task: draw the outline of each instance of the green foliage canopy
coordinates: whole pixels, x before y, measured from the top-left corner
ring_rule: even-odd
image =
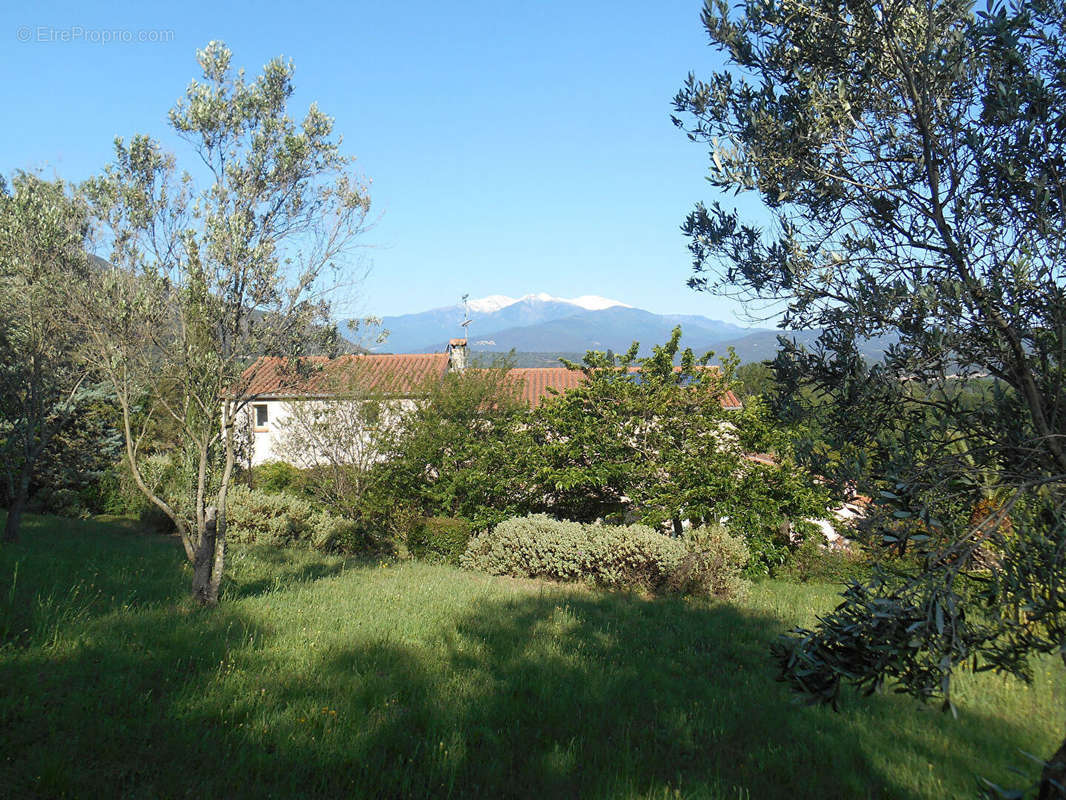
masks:
[[[75,296],[88,279],[90,261],[87,253],[88,213],[85,202],[61,181],[49,182],[29,173],[16,173],[9,186],[0,178],[0,319],[0,465],[10,512],[5,523],[4,541],[15,541],[36,465],[56,435],[66,427],[85,398],[83,387],[89,371],[78,357],[79,337],[70,322]]]
[[[724,0],[710,0],[702,17],[712,43],[725,54],[729,67],[702,81],[691,75],[675,99],[676,123],[711,151],[710,183],[723,190],[756,193],[768,211],[769,225],[747,222],[719,203],[697,206],[683,225],[694,259],[693,288],[726,291],[772,306],[785,327],[824,329],[813,353],[786,346],[777,361],[777,378],[788,387],[807,387],[833,410],[821,422],[839,463],[814,465],[843,479],[869,471],[888,511],[910,523],[901,536],[923,556],[912,576],[880,574],[869,584],[850,588],[839,610],[779,649],[783,671],[798,687],[828,701],[836,698],[842,679],[873,689],[888,677],[919,697],[949,697],[952,671],[967,662],[1027,677],[1032,651],[1066,653],[1066,373],[1066,78],[1065,5],[1057,0],[993,0],[981,11],[962,0],[837,3],[826,0],[768,0],[733,11]],[[899,337],[881,364],[867,364],[858,353],[861,339],[884,334]],[[992,570],[977,592],[963,578],[981,551],[997,553]],[[858,463],[871,452],[876,463]]]
[[[175,524],[194,569],[194,593],[204,604],[215,604],[224,567],[227,498],[239,446],[236,428],[241,414],[251,401],[260,355],[287,357],[294,369],[303,363],[296,357],[329,349],[337,343],[325,295],[349,274],[351,251],[370,207],[366,189],[353,175],[352,158],[343,154],[331,120],[313,104],[298,123],[287,108],[293,92],[293,66],[279,58],[269,62],[254,80],[232,67],[230,51],[222,42],[212,42],[197,54],[202,77],[191,82],[168,116],[172,128],[189,145],[208,178],[199,191],[189,172],[178,173],[176,159],[147,136],[116,140],[114,162],[86,187],[97,217],[101,245],[110,249],[111,269],[101,270],[79,318],[95,366],[112,384],[121,410],[127,457],[136,484]],[[185,478],[182,492],[163,496],[152,491],[140,473],[143,443],[161,418],[173,430]]]
[[[753,555],[752,568],[760,572],[782,563],[788,550],[788,520],[824,515],[828,498],[792,460],[786,435],[769,423],[765,408],[755,401],[739,411],[723,407],[724,392],[732,386],[735,358],[726,358],[720,368],[708,365],[712,354],[699,358],[690,350],[681,351],[679,327],[665,344],[654,346],[652,356],[638,359],[636,345],[619,357],[591,351],[582,363],[567,366],[583,369],[587,380],[580,386],[539,405],[521,432],[514,460],[530,478],[525,511],[542,511],[571,519],[589,521],[602,517],[631,514],[653,528],[671,524],[678,535],[685,519],[697,525],[729,518],[731,528],[747,536]],[[775,452],[778,464],[757,464],[745,456],[759,452]]]

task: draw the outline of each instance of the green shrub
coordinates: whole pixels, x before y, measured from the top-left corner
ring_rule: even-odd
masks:
[[[685,547],[681,541],[656,532],[645,526],[598,526],[556,520],[542,514],[508,520],[472,540],[460,561],[462,566],[492,574],[519,577],[535,577],[566,581],[586,580],[606,587],[657,590],[664,586],[685,555]]]
[[[567,581],[588,577],[587,555],[590,548],[590,542],[584,526],[580,523],[555,520],[542,513],[521,518],[510,519],[473,539],[460,561],[462,566],[491,574],[519,577],[542,577]]]
[[[303,499],[281,494],[269,494],[262,491],[238,485],[231,487],[228,496],[228,535],[233,541],[277,546],[301,543],[311,544],[318,513],[311,503]]]
[[[627,526],[586,526],[593,535],[593,541],[596,546],[592,553],[594,560],[592,565],[597,583],[604,586],[620,588],[638,588],[656,591],[662,588],[676,569],[684,554],[683,546],[677,539],[660,533],[647,526],[638,524]]]
[[[137,516],[142,526],[151,530],[168,533],[173,531],[173,524],[165,514],[147,498],[135,482],[127,460],[123,458],[104,474],[101,486],[101,503],[106,514]],[[181,512],[181,476],[173,456],[162,453],[153,453],[140,461],[140,471],[143,479],[150,489],[169,501],[175,502]]]
[[[96,486],[97,497],[95,504],[101,513],[113,515],[137,515],[147,506],[148,501],[134,482],[126,459],[122,458],[103,472]]]
[[[271,494],[288,493],[298,494],[303,491],[301,470],[291,464],[280,461],[272,461],[254,467],[250,470],[251,476],[251,484],[254,488]]]
[[[175,497],[180,496],[183,485],[179,464],[180,454],[176,453],[169,454],[160,452],[150,455],[139,462],[141,476],[150,489],[165,497]],[[136,492],[144,497],[134,483],[130,492]],[[132,483],[133,479],[131,474],[128,479]],[[145,503],[149,502],[144,498]]]
[[[117,516],[136,517],[141,528],[148,531],[166,534],[174,533],[174,525],[168,516],[148,499],[136,484],[126,458],[122,458],[103,471],[95,485],[81,495],[82,504],[91,512]],[[142,476],[152,489],[172,501],[179,489],[179,475],[171,457],[160,452],[144,458],[141,463]]]
[[[368,549],[370,542],[359,523],[319,510],[311,501],[287,494],[273,494],[236,484],[229,491],[228,528],[230,539],[235,542],[278,546],[299,545],[312,547],[316,549],[351,553]]]
[[[856,546],[852,549],[835,549],[827,547],[820,531],[815,535],[807,536],[793,554],[787,565],[777,574],[780,577],[805,583],[809,582],[842,584],[850,580],[864,580],[870,575],[870,564],[866,555]]]
[[[374,548],[372,542],[361,525],[351,520],[321,512],[315,517],[311,532],[310,545],[318,550],[345,553],[365,552]]]
[[[142,508],[137,513],[138,523],[141,528],[150,532],[164,534],[175,533],[175,527],[173,522],[167,514],[154,504],[146,501]]]
[[[725,525],[732,534],[742,537],[749,548],[750,558],[745,574],[750,578],[774,574],[776,570],[786,564],[793,549],[790,539],[790,528],[788,520],[769,512],[764,513],[754,510],[749,513],[732,513],[725,521]]]
[[[95,513],[114,515],[123,515],[129,513],[128,503],[122,492],[121,463],[111,465],[103,471],[95,484],[87,488],[87,493],[94,493],[94,497],[83,496],[83,502]]]
[[[467,520],[461,518],[441,517],[427,517],[418,521],[410,530],[407,540],[408,550],[417,558],[454,564],[458,564],[470,541],[473,525]]]
[[[44,485],[34,494],[28,505],[28,510],[34,513],[52,514],[57,516],[70,517],[81,517],[86,515],[87,511],[82,503],[78,491],[70,488],[52,488]]]
[[[667,588],[680,594],[709,596],[725,599],[742,599],[750,588],[750,584],[743,576],[751,557],[750,551],[742,536],[734,536],[720,526],[701,526],[688,531],[684,538],[687,553],[670,578]]]
[[[367,547],[380,553],[404,554],[409,546],[412,532],[421,527],[426,513],[415,504],[400,496],[395,487],[381,479],[381,474],[376,466],[368,475],[367,483],[360,492],[354,492],[331,503],[328,496],[319,497],[318,493],[322,487],[309,484],[309,488],[324,505],[338,515],[357,520],[367,538]]]

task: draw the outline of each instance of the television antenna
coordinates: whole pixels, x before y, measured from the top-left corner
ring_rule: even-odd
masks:
[[[468,334],[468,328],[471,323],[471,320],[469,314],[469,305],[468,301],[469,297],[469,293],[467,293],[462,296],[462,302],[464,310],[464,320],[461,324],[463,331],[464,338],[466,338]]]

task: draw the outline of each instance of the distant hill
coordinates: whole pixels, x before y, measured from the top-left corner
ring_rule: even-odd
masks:
[[[725,355],[728,347],[733,347],[741,362],[761,361],[774,358],[780,347],[779,337],[783,337],[812,349],[821,333],[820,329],[800,331],[770,330],[758,330],[736,339],[719,342],[706,347],[693,347],[694,351],[699,352],[709,349],[714,350],[717,356]],[[871,361],[878,361],[883,357],[887,347],[898,339],[894,336],[886,336],[864,341],[859,348],[862,355]]]
[[[584,352],[591,349],[624,352],[635,341],[639,341],[646,354],[652,345],[660,344],[668,339],[674,327],[681,323],[686,342],[720,341],[745,335],[747,331],[742,327],[701,317],[681,317],[677,315],[660,315],[634,308],[615,307],[594,311],[582,311],[530,324],[502,328],[481,333],[475,326],[478,320],[471,325],[469,338],[472,349],[505,352],[513,349],[526,352]],[[432,348],[443,341],[425,343]]]
[[[821,333],[816,330],[794,332],[763,328],[750,328],[698,315],[656,314],[596,295],[565,300],[545,294],[533,294],[518,298],[496,295],[468,302],[470,324],[465,330],[472,352],[490,355],[515,351],[522,362],[517,366],[557,366],[559,355],[578,361],[587,350],[626,352],[634,340],[641,344],[640,355],[649,355],[652,346],[667,341],[674,327],[681,324],[683,332],[682,346],[688,346],[701,355],[710,349],[722,357],[732,345],[743,362],[772,359],[778,350],[778,336],[786,335],[810,347]],[[451,338],[464,336],[465,308],[459,304],[427,311],[383,318],[383,327],[390,332],[386,341],[370,351],[396,353],[443,352]],[[880,359],[890,339],[870,342],[864,352],[870,359]]]
[[[525,353],[583,353],[591,349],[625,351],[635,339],[646,354],[652,345],[664,342],[676,325],[682,324],[686,342],[714,342],[743,337],[752,330],[741,326],[696,315],[662,315],[631,307],[606,298],[591,296],[571,300],[538,294],[515,299],[496,295],[469,303],[471,321],[466,334],[473,351],[504,353],[513,350]],[[427,311],[383,318],[383,327],[391,333],[385,343],[373,349],[380,352],[435,352],[443,350],[451,338],[463,335],[464,308],[459,304]]]
[[[512,366],[518,368],[529,368],[533,367],[546,368],[562,368],[561,358],[577,363],[581,362],[585,354],[584,352],[546,352],[542,353],[534,352],[524,352],[504,353],[480,351],[475,351],[472,355],[471,363],[476,366],[491,366],[494,361],[505,358],[512,362]]]

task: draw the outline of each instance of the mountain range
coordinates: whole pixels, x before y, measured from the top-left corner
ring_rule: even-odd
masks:
[[[665,342],[675,326],[682,325],[682,343],[700,354],[711,349],[721,355],[732,345],[743,362],[772,358],[777,350],[779,330],[747,327],[698,315],[656,314],[601,296],[586,296],[569,299],[538,293],[517,298],[495,295],[422,312],[384,317],[381,324],[390,333],[383,344],[370,348],[375,352],[407,353],[443,351],[451,338],[467,336],[472,352],[481,353],[582,354],[589,350],[626,352],[634,340],[640,342],[642,355],[650,354],[651,346]],[[809,345],[818,337],[820,331],[787,332],[789,336]],[[882,348],[876,346],[874,357],[879,357]]]

